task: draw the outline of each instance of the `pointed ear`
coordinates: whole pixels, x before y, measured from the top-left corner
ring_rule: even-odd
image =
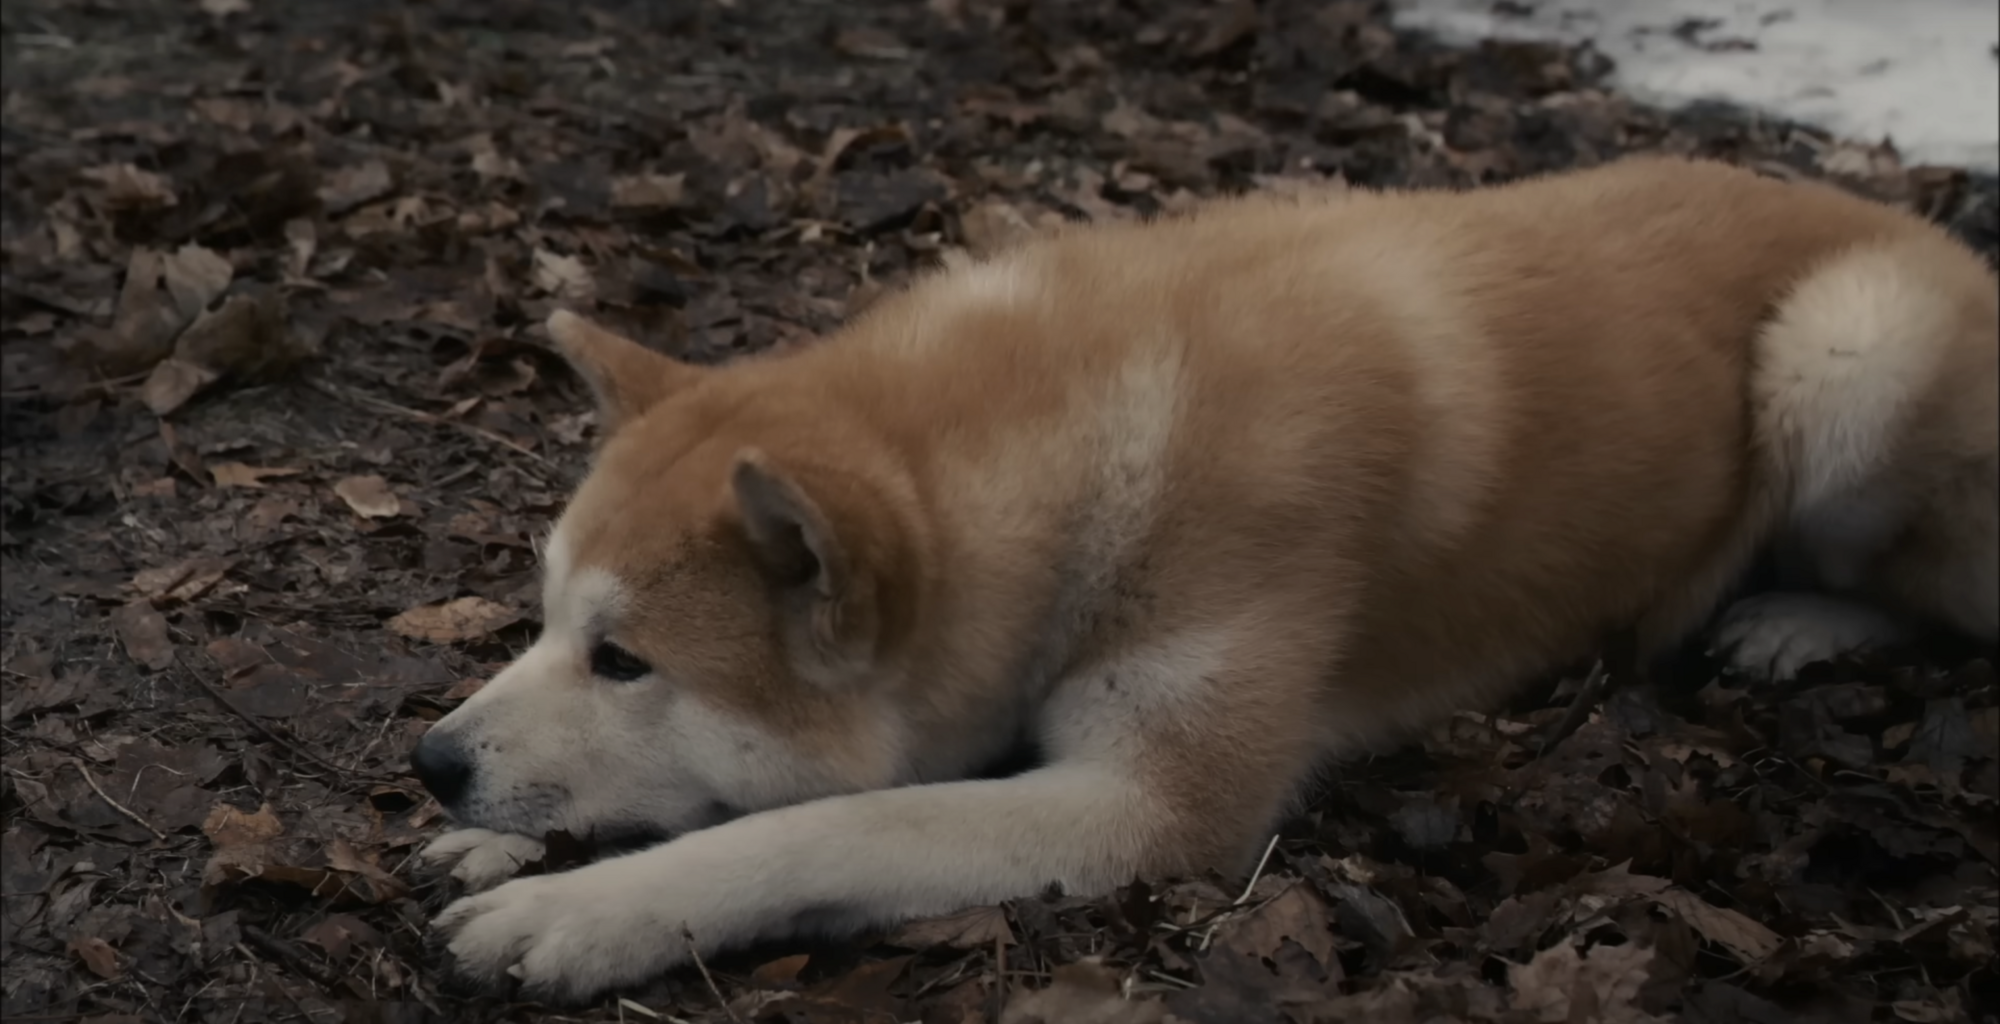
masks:
[[[761,451],[753,448],[738,452],[730,481],[746,538],[756,560],[776,587],[786,643],[800,672],[819,684],[831,686],[854,680],[870,666],[881,627],[876,575],[858,560],[857,537],[843,536],[836,521],[796,478],[773,464]]]
[[[546,328],[561,355],[590,387],[596,399],[603,436],[607,437],[658,402],[693,383],[704,372],[698,368],[672,359],[567,310],[558,310],[547,317]]]

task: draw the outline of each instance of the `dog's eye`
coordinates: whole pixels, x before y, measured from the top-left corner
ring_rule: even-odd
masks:
[[[606,679],[621,682],[633,681],[651,673],[650,665],[633,653],[610,641],[601,641],[591,650],[590,667],[593,674]]]

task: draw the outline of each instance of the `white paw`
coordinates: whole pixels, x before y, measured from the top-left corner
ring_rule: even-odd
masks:
[[[1904,639],[1906,630],[1887,615],[1865,605],[1814,593],[1783,592],[1763,594],[1737,602],[1727,611],[1715,637],[1714,651],[1726,654],[1730,664],[1740,672],[1782,680],[1792,679],[1806,665]]]
[[[472,828],[449,832],[430,843],[418,855],[419,862],[431,868],[457,861],[449,875],[474,891],[488,889],[514,876],[524,865],[542,858],[545,851],[543,842],[529,836]]]
[[[516,879],[488,892],[461,898],[446,908],[432,924],[448,955],[450,984],[459,991],[506,995],[509,977],[520,984],[518,996],[551,1005],[579,1006],[615,990],[641,984],[687,960],[687,945],[678,922],[661,903],[661,892],[633,887],[615,864],[596,864],[562,874]]]

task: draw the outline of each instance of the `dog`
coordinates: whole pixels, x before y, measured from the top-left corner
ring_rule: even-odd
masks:
[[[1475,189],[1239,196],[1145,223],[1069,227],[978,257],[954,256],[817,344],[706,368],[671,359],[567,310],[546,319],[547,334],[593,392],[604,439],[543,547],[543,631],[529,649],[420,739],[413,768],[458,826],[421,852],[474,889],[437,916],[433,930],[459,982],[569,1005],[645,982],[696,957],[777,936],[842,933],[1048,891],[1099,894],[1138,877],[1246,869],[1317,769],[1584,658],[1615,633],[1652,652],[1703,635],[1750,675],[1788,677],[1806,663],[1941,628],[1990,644],[2000,635],[2000,315],[1993,269],[1935,225],[1825,184],[1781,182],[1714,162],[1637,156],[1588,170]],[[662,843],[565,872],[506,880],[554,830]],[[1785,588],[1720,610],[1753,555],[1775,550]],[[1040,766],[997,780],[978,771],[1024,740],[1043,751]]]

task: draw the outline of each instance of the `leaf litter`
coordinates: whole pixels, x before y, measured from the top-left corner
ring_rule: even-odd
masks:
[[[0,152],[0,438],[0,680],[0,1015],[10,1019],[316,1021],[1170,1022],[1983,1021],[1998,1017],[2000,706],[1990,651],[1919,649],[1811,669],[1802,684],[1752,690],[1691,655],[1641,681],[1559,673],[1504,710],[1458,715],[1398,752],[1345,765],[1277,838],[1257,878],[1145,878],[1105,897],[1024,899],[897,926],[846,943],[776,943],[715,961],[573,1016],[441,994],[422,928],[453,892],[405,866],[443,822],[406,765],[421,732],[503,666],[537,628],[534,546],[584,466],[594,430],[583,393],[534,326],[558,303],[577,305],[682,357],[707,363],[809,342],[951,247],[983,250],[1066,220],[1139,218],[1241,188],[1471,185],[1653,149],[1716,156],[1783,177],[1822,177],[1937,219],[1991,257],[2000,238],[1994,181],[1716,107],[1666,115],[1604,90],[1605,61],[1587,49],[1498,41],[1455,51],[1392,30],[1380,2],[802,3],[781,18],[754,4],[227,3],[102,5],[30,0],[8,5],[0,51],[8,143]],[[589,844],[555,835],[542,871],[588,859]]]

